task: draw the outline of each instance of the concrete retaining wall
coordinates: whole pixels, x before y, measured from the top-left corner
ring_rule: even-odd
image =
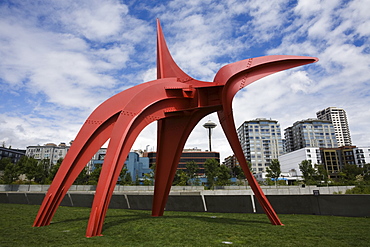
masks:
[[[266,195],[277,214],[300,214],[323,215],[348,216],[357,217],[370,217],[370,195]],[[214,212],[239,213],[263,213],[262,209],[253,195],[221,195],[202,193],[195,194],[189,192],[187,193],[171,193],[168,200],[165,210],[172,211]],[[109,208],[124,209],[151,210],[153,194],[142,194],[115,192],[111,200]],[[38,192],[0,192],[0,203],[40,205],[46,193]],[[93,200],[94,192],[68,192],[62,201],[61,206],[91,207]]]
[[[345,193],[346,190],[355,187],[353,186],[331,186],[327,187],[307,186],[304,187],[300,186],[260,186],[266,195],[312,195],[314,190],[318,190],[322,194]],[[215,190],[217,193],[221,193],[225,195],[234,194],[253,194],[249,186],[219,186],[214,190],[208,191],[210,190],[205,191],[203,186],[172,186],[171,189],[172,192],[201,192],[214,193]],[[49,189],[50,185],[6,185],[0,184],[0,192],[14,191],[21,192],[45,192]],[[116,185],[114,192],[133,192],[154,193],[154,186],[126,186]],[[69,190],[69,192],[80,191],[91,192],[95,191],[96,187],[95,185],[72,185]]]
[[[205,196],[204,196],[206,204],[206,210],[209,212],[235,213],[252,213],[255,211],[254,208],[255,207],[252,199],[251,196],[229,195],[207,195]]]
[[[8,185],[0,184],[0,192],[12,191],[23,192],[43,192],[48,190],[50,186],[51,185],[24,185],[26,184],[16,185],[17,184]],[[150,191],[154,192],[154,186],[126,186],[116,185],[114,191],[142,191],[146,192]],[[201,186],[172,186],[171,191],[203,191],[205,187]],[[69,190],[70,192],[77,191],[95,191],[96,189],[96,185],[72,185]]]

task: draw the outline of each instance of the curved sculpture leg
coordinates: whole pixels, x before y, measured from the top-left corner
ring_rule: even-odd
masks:
[[[163,216],[164,210],[173,181],[184,146],[192,130],[203,117],[204,117],[215,110],[203,109],[189,115],[181,116],[163,119],[158,121],[158,130],[157,161],[155,175],[155,187],[152,210],[152,216]]]
[[[241,166],[251,187],[259,202],[268,217],[273,225],[283,225],[260,187],[257,182],[255,178],[250,171],[240,144],[235,127],[234,120],[233,121],[232,111],[225,111],[225,109],[222,111],[218,111],[218,115],[220,120],[221,125],[233,151]]]
[[[137,135],[130,135],[127,130],[130,126],[131,118],[124,116],[125,117],[120,116],[120,118],[117,122],[117,127],[113,129],[111,137],[104,160],[92,206],[86,232],[86,237],[101,236],[102,227],[108,206],[109,206],[110,200],[119,175],[132,145],[137,136],[140,131],[138,131]]]
[[[116,184],[129,152],[134,142],[141,131],[149,124],[154,121],[165,117],[164,109],[167,109],[168,107],[181,108],[188,104],[188,99],[169,99],[160,101],[152,105],[136,116],[136,118],[132,116],[121,116],[118,120],[116,124],[117,127],[112,130],[112,137],[108,147],[96,191],[86,232],[86,237],[101,236],[102,229],[106,213]],[[123,128],[120,126],[127,126],[127,128]]]
[[[252,58],[227,65],[220,69],[214,78],[214,82],[219,85],[224,85],[222,96],[222,106],[223,110],[218,112],[219,119],[226,136],[249,182],[254,193],[263,209],[269,218],[272,224],[277,225],[283,225],[261,189],[256,180],[250,171],[248,166],[238,138],[232,113],[232,100],[235,94],[241,89],[253,82],[264,77],[280,71],[317,61],[317,58],[294,56],[266,56],[262,57]]]
[[[185,133],[189,123],[188,117],[182,117],[178,118],[171,118],[163,119],[158,121],[158,132],[156,164],[155,179],[155,185],[152,208],[152,216],[162,216],[164,211],[164,210],[173,181],[181,154],[186,141],[190,133]],[[195,127],[196,123],[192,125]]]
[[[106,141],[109,137],[113,128],[116,117],[113,117],[98,128],[87,123],[82,127],[81,132],[85,133],[78,135],[73,145],[72,145],[54,179],[47,193],[39,210],[33,225],[35,227],[49,225],[51,220],[55,213],[59,205],[70,187],[83,169],[91,158]],[[90,135],[87,135],[90,129]]]

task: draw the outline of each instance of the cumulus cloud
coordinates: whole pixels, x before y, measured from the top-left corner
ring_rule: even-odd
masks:
[[[133,37],[122,38],[126,31],[124,24],[138,24],[130,16],[126,22],[124,18],[128,11],[127,6],[120,4],[116,1],[109,1],[101,4],[97,1],[84,4],[70,1],[70,5],[58,3],[54,7],[47,3],[41,8],[44,15],[50,17],[54,8],[57,14],[52,19],[54,26],[40,26],[39,16],[36,15],[30,23],[31,18],[23,13],[17,13],[20,20],[16,22],[11,18],[0,18],[2,38],[0,50],[3,58],[1,62],[0,72],[4,83],[15,84],[23,84],[33,92],[41,92],[46,95],[48,101],[68,107],[87,107],[95,104],[113,93],[103,94],[101,98],[92,96],[97,92],[102,92],[106,93],[104,89],[113,89],[119,82],[118,78],[113,76],[120,70],[126,68],[126,64],[135,50],[135,42],[140,42],[144,36],[140,34],[140,25],[135,25],[139,29]],[[11,8],[2,7],[2,13],[7,14],[13,13]],[[37,6],[22,6],[31,7],[37,13]],[[142,38],[131,38],[140,36]],[[144,27],[143,32],[147,31]]]
[[[280,31],[286,23],[290,11],[287,7],[287,2],[283,0],[270,0],[266,1],[247,1],[248,10],[248,14],[252,17],[246,24],[243,28],[248,32],[253,34],[250,39],[253,42],[264,42],[273,39],[276,34],[280,32]]]

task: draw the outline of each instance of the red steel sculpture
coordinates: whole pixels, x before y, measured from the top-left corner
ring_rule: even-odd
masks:
[[[143,128],[154,121],[158,121],[157,138],[157,162],[155,174],[155,185],[152,209],[152,216],[162,216],[182,151],[186,141],[192,130],[201,119],[210,113],[217,112],[222,127],[234,153],[238,160],[255,195],[267,216],[273,225],[283,225],[249,169],[237,136],[232,111],[232,99],[237,92],[251,83],[261,78],[280,71],[318,61],[318,59],[313,57],[276,55],[252,58],[233,63],[222,67],[217,73],[212,83],[194,79],[181,70],[174,61],[166,44],[159,21],[157,19],[157,80],[144,83],[133,87],[119,93],[108,99],[95,109],[85,122],[74,141],[51,185],[43,201],[33,225],[37,227],[49,225],[57,209],[68,190],[87,163],[105,142],[110,139],[95,194],[86,233],[86,237],[101,236],[104,219],[117,181],[127,156],[135,140]]]

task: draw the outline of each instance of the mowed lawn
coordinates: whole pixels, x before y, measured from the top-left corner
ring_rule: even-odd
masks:
[[[227,245],[238,246],[343,246],[370,246],[370,218],[362,218],[327,216],[301,215],[278,215],[286,226],[272,226],[265,214],[240,214],[181,212],[165,212],[164,217],[151,217],[149,211],[109,209],[106,218],[103,230],[103,236],[90,238],[84,237],[90,211],[90,208],[60,207],[55,215],[51,225],[45,227],[33,228],[32,223],[40,206],[11,204],[0,204],[0,246],[135,246],[223,246]]]

